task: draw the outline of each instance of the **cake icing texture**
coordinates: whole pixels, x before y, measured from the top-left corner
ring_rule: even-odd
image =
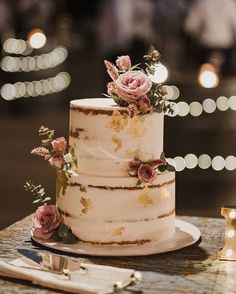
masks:
[[[57,206],[62,216],[64,222],[81,241],[96,244],[112,244],[117,245],[140,244],[153,241],[162,241],[172,237],[175,231],[175,173],[167,171],[157,174],[152,181],[139,182],[136,174],[131,173],[131,167],[132,163],[144,164],[154,162],[159,159],[163,149],[163,123],[164,117],[163,113],[150,112],[139,115],[130,116],[127,107],[118,106],[111,98],[92,98],[71,101],[70,108],[70,119],[69,144],[73,148],[78,163],[77,170],[67,176],[65,189],[59,189],[57,197]],[[58,181],[62,180],[58,175]]]

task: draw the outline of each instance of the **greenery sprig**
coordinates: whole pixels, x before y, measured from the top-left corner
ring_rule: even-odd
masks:
[[[32,194],[35,198],[36,199],[32,202],[35,204],[41,204],[45,203],[50,200],[51,200],[51,197],[45,196],[46,194],[45,189],[40,185],[35,186],[32,181],[27,181],[25,185],[24,186],[25,191],[32,193]]]

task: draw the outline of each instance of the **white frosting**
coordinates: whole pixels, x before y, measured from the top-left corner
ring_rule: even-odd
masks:
[[[158,159],[163,149],[163,114],[153,113],[135,116],[131,119],[127,114],[127,109],[116,105],[112,99],[97,99],[87,99],[75,100],[71,102],[70,122],[70,145],[74,148],[78,163],[78,172],[71,175],[63,196],[62,189],[57,197],[57,205],[62,215],[64,223],[68,225],[79,239],[83,241],[107,244],[124,244],[157,241],[162,241],[172,237],[175,232],[175,173],[168,172],[158,176],[154,182],[141,186],[137,186],[138,179],[127,174],[129,162],[136,158],[143,162]]]
[[[69,183],[73,186],[68,185],[66,189],[65,195],[60,194],[57,200],[57,204],[59,208],[67,217],[64,216],[64,220],[72,229],[73,233],[83,240],[97,242],[102,242],[131,241],[142,240],[146,239],[150,240],[166,238],[174,232],[173,218],[175,207],[175,173],[167,173],[160,176],[150,185],[146,187],[136,187],[137,179],[130,177],[123,178],[99,177],[82,174],[78,175],[74,174]],[[117,236],[113,236],[114,232],[117,228],[124,228],[121,235]],[[80,184],[85,187],[86,191],[82,193]],[[163,229],[161,237],[157,232]],[[85,201],[88,205],[85,211]],[[162,225],[165,229],[159,227],[158,224]],[[154,231],[156,235],[153,236]]]
[[[115,104],[112,99],[101,99],[86,99],[71,101],[72,108],[70,116],[70,127],[71,133],[78,132],[79,139],[70,135],[70,145],[75,148],[75,152],[78,162],[78,172],[97,175],[112,176],[123,176],[127,175],[127,163],[139,155],[141,160],[144,158],[156,159],[160,158],[160,155],[163,150],[163,114],[155,113],[140,115],[131,118],[126,114],[118,114],[118,120],[120,120],[120,125],[118,125],[118,129],[112,128],[117,123],[112,124],[113,118],[112,113],[114,110],[122,112],[126,108],[110,106]],[[100,111],[109,111],[104,114],[84,113],[80,111],[73,110],[73,106],[82,109]],[[104,161],[104,167],[99,161]]]

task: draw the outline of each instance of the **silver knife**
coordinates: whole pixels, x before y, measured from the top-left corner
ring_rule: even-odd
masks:
[[[21,255],[34,262],[38,265],[43,269],[57,274],[63,274],[70,280],[78,279],[86,283],[92,284],[97,287],[109,289],[110,290],[101,293],[112,293],[115,291],[125,288],[130,284],[134,282],[141,281],[141,274],[131,269],[127,269],[119,268],[108,266],[98,265],[80,262],[78,259],[68,257],[61,255],[53,254],[46,251],[33,250],[33,249],[20,248],[16,250],[21,254]]]
[[[36,263],[41,267],[52,272],[69,276],[70,272],[73,271],[78,270],[85,271],[85,267],[84,264],[75,259],[66,257],[66,256],[49,253],[45,251],[41,251],[23,248],[19,248],[18,250],[17,248],[18,254],[19,253],[28,259]]]

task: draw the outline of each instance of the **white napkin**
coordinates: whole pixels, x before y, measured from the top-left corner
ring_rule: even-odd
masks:
[[[98,294],[113,293],[115,289],[114,286],[116,283],[116,287],[122,289],[141,277],[140,274],[132,269],[127,269],[105,266],[90,264],[84,264],[86,269],[83,273],[79,270],[71,272],[71,279],[62,274],[57,274],[43,269],[35,263],[23,257],[14,260],[9,263],[0,260],[0,276],[11,277],[19,279],[31,281],[33,283],[50,288],[63,290],[68,292],[85,294],[96,293]]]

